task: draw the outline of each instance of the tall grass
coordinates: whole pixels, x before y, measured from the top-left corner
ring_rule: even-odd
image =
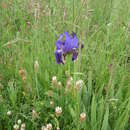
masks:
[[[0,130],[12,130],[18,119],[21,119],[26,125],[26,130],[39,130],[44,125],[50,122],[55,130],[57,126],[62,130],[130,130],[130,100],[129,65],[130,21],[130,4],[129,0],[68,0],[64,1],[58,0],[46,0],[42,1],[38,0],[1,0],[0,3]],[[71,62],[71,57],[67,57],[65,65],[60,65],[56,64],[54,53],[56,41],[59,35],[65,31],[71,32],[74,31],[79,39],[80,43],[84,43],[84,49],[79,51],[80,53],[76,62]],[[52,76],[56,76],[58,81],[62,82],[62,87],[54,86],[52,84]],[[66,91],[67,81],[68,77],[73,77],[72,85],[72,89]],[[81,80],[83,80],[82,88],[78,91],[75,90],[76,81]],[[55,113],[55,109],[58,105],[62,108],[62,114],[57,117]],[[83,111],[86,115],[86,119],[83,121],[80,120],[80,115]],[[37,69],[34,67],[35,61],[38,61],[39,65]],[[9,111],[13,112],[10,116],[6,114]],[[50,101],[54,101],[54,105],[50,105]],[[31,112],[35,109],[35,115]]]

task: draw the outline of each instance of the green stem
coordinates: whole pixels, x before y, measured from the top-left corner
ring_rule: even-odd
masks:
[[[74,0],[73,1],[73,25],[74,23],[74,14],[75,16],[74,11]]]
[[[35,74],[35,79],[36,89],[38,98],[39,100],[39,94],[38,85],[37,72]]]

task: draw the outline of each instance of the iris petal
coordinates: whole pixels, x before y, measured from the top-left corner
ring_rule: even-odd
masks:
[[[56,50],[55,53],[56,61],[59,65],[60,63],[64,64],[63,60],[62,59],[62,50]]]
[[[72,61],[75,61],[77,59],[78,53],[75,49],[73,52],[72,59]]]
[[[56,51],[55,53],[56,61],[59,65],[60,63],[64,64],[63,59],[62,61],[62,57],[63,53],[66,57],[66,55],[71,53],[72,55],[73,53],[72,57],[72,61],[76,60],[78,55],[78,52],[77,51],[79,47],[79,43],[78,45],[79,42],[77,37],[75,33],[73,31],[69,36],[69,33],[68,32],[64,32],[64,34],[61,34],[59,37],[59,38],[56,43]],[[64,38],[65,36],[65,40]]]
[[[56,45],[57,49],[61,49],[62,46],[64,42],[63,39],[64,35],[62,34],[58,37],[60,38],[56,41]]]

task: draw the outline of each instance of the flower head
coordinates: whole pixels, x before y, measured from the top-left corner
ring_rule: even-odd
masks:
[[[19,125],[16,124],[13,126],[14,130],[18,130],[19,129]]]
[[[81,89],[82,87],[83,81],[82,80],[78,80],[76,83],[75,88],[77,91]]]
[[[34,62],[34,70],[37,72],[39,68],[39,64],[37,60]]]
[[[54,101],[50,101],[50,106],[53,107],[54,105]]]
[[[22,125],[21,123],[21,126],[20,130],[25,130],[25,126],[26,126],[24,122]]]
[[[32,113],[32,118],[35,119],[38,117],[38,114],[33,108]]]
[[[10,111],[8,111],[7,114],[7,116],[11,116],[12,112]]]
[[[50,123],[46,125],[46,127],[48,130],[52,130],[52,124]]]
[[[77,53],[79,47],[79,43],[77,42],[79,42],[77,37],[75,33],[73,31],[69,36],[68,32],[64,32],[64,34],[61,34],[58,39],[56,43],[56,49],[55,53],[56,61],[59,65],[60,63],[64,64],[63,60],[63,56],[65,60],[66,55],[71,53],[72,55],[72,61],[75,61],[77,59],[78,53],[78,51]]]
[[[21,119],[20,119],[17,121],[17,122],[19,126],[22,122]]]
[[[86,115],[83,111],[80,115],[80,121],[84,121],[86,119]]]
[[[47,126],[43,126],[42,125],[41,130],[49,130],[45,127]]]
[[[59,126],[58,128],[57,126],[56,130],[60,130]]]
[[[59,81],[57,85],[59,89],[62,88],[62,83]]]
[[[59,116],[60,116],[62,112],[62,108],[58,106],[55,108],[56,115]]]
[[[52,78],[52,84],[54,87],[57,83],[57,78],[58,77],[54,76]]]

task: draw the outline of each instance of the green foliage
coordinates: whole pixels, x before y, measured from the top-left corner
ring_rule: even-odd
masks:
[[[129,130],[130,126],[130,80],[129,76],[130,68],[129,54],[130,30],[130,0],[67,0],[65,1],[57,0],[2,0],[0,2],[0,130],[12,130],[18,119],[21,119],[26,125],[26,130],[39,130],[44,125],[51,122],[54,130],[59,127],[63,130]],[[71,56],[67,56],[65,65],[60,65],[56,64],[54,53],[56,41],[59,35],[65,31],[71,32],[74,31],[79,39],[80,43],[84,43],[84,49],[79,51],[78,59],[74,64],[71,60]],[[81,80],[83,80],[82,88],[80,90],[76,90],[76,81]],[[53,76],[57,76],[57,82],[61,82],[61,87],[57,84],[53,85],[51,80]],[[56,116],[55,108],[58,106],[62,108],[62,112],[60,116]],[[67,88],[68,77],[72,77],[71,87]],[[84,112],[86,115],[86,119],[82,121],[80,118],[80,114]],[[38,61],[39,65],[37,69],[35,67],[35,61]],[[11,115],[6,114],[11,110]]]

